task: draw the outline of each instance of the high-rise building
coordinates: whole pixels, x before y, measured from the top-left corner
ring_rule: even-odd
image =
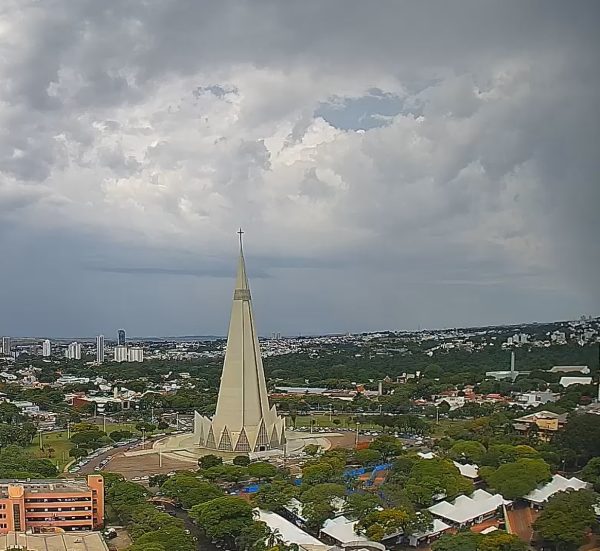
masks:
[[[143,362],[144,358],[144,351],[142,347],[132,347],[128,348],[128,361],[131,362]]]
[[[42,348],[42,353],[43,357],[50,357],[51,355],[51,341],[47,339],[43,341]]]
[[[270,408],[262,362],[259,342],[255,328],[250,293],[242,247],[240,229],[240,253],[223,370],[215,415],[211,418],[205,417],[196,412],[194,422],[194,437],[200,446],[213,450],[241,453],[260,452],[272,449],[282,449],[285,445],[285,423],[283,418],[277,415],[275,405]]]
[[[6,356],[10,356],[11,354],[11,338],[7,336],[3,336],[5,337],[2,337],[2,349],[1,347],[2,353]]]
[[[114,348],[114,356],[113,358],[115,362],[121,362],[128,361],[128,350],[126,346],[122,345],[119,345]]]
[[[99,363],[103,363],[105,358],[105,351],[104,336],[99,334],[96,338],[96,362]]]
[[[75,341],[68,345],[67,349],[64,356],[68,359],[74,359],[81,360],[81,344]]]
[[[62,479],[18,480],[12,479],[0,480],[0,534],[11,532],[32,532],[48,530],[54,528],[62,532],[99,530],[104,524],[104,478],[98,474],[93,474],[84,479]]]
[[[124,329],[120,329],[119,331],[118,329],[118,345],[120,346],[124,346],[126,343],[126,333]]]

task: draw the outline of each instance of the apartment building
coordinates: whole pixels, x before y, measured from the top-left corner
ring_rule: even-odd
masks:
[[[29,531],[35,532],[52,528],[60,528],[66,531],[89,531],[102,528],[104,516],[104,484],[102,475],[90,475],[85,479],[0,480],[0,534]]]

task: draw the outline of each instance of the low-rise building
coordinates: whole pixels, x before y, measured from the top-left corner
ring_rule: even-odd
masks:
[[[36,532],[56,528],[68,531],[91,531],[103,527],[104,511],[104,478],[100,475],[90,475],[85,479],[0,480],[0,533],[32,531]]]
[[[567,414],[559,414],[548,411],[540,411],[515,419],[513,425],[516,431],[524,435],[529,435],[535,433],[541,440],[549,440],[551,436],[563,427],[567,419]]]
[[[531,491],[531,492],[523,498],[528,501],[532,507],[542,507],[550,497],[559,492],[571,490],[580,490],[588,487],[587,483],[574,477],[569,479],[557,474],[555,474],[550,482],[546,483]]]
[[[0,550],[11,549],[20,549],[30,551],[108,551],[108,547],[105,542],[100,532],[91,532],[83,533],[79,532],[65,533],[60,532],[54,533],[37,534],[21,532],[10,532],[6,534],[0,534]]]
[[[548,391],[535,391],[522,393],[515,396],[516,403],[524,408],[535,407],[551,402],[556,402],[560,398],[560,394]]]
[[[460,495],[453,502],[443,501],[428,508],[429,512],[433,515],[448,521],[459,528],[480,523],[487,519],[494,517],[499,509],[506,505],[511,505],[512,502],[504,499],[500,494],[491,494],[481,489],[474,491],[471,496]]]
[[[562,376],[559,382],[560,385],[566,388],[572,385],[591,385],[593,380],[591,376]]]

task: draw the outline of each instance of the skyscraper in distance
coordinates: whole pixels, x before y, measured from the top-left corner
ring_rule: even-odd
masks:
[[[124,329],[119,329],[118,332],[118,345],[120,346],[124,346],[126,343],[126,333]]]
[[[51,355],[51,340],[47,339],[43,341],[42,348],[42,353],[43,357],[50,357]]]
[[[7,336],[3,336],[2,339],[1,345],[2,345],[1,349],[3,354],[7,356],[11,355],[11,338]]]
[[[67,349],[64,356],[68,359],[74,359],[81,360],[81,344],[75,341],[68,345]]]
[[[99,363],[103,363],[105,358],[104,341],[104,336],[99,334],[96,338],[96,362]]]

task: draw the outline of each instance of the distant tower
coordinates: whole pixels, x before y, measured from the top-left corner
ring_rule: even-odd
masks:
[[[81,344],[77,342],[73,342],[68,345],[65,355],[67,359],[75,359],[80,360],[81,358]]]
[[[96,362],[100,364],[104,362],[105,358],[105,344],[104,342],[105,340],[103,335],[98,335],[96,338]]]
[[[254,323],[250,290],[247,277],[242,247],[242,233],[240,229],[240,252],[224,364],[215,415],[211,418],[195,413],[194,436],[201,447],[219,451],[240,453],[259,452],[274,449],[283,449],[285,445],[285,420],[277,414],[275,406],[270,407],[263,368],[260,347]]]
[[[47,339],[43,341],[42,348],[42,353],[43,357],[50,357],[51,355],[51,341]]]
[[[128,361],[128,350],[126,346],[122,345],[119,345],[114,348],[114,358],[113,358],[115,362],[123,362]]]
[[[127,356],[127,360],[130,362],[143,362],[144,358],[144,352],[142,347],[130,347],[132,348],[128,348]]]
[[[513,350],[511,353],[511,372],[513,375],[514,377],[515,367],[515,353]]]
[[[124,329],[120,329],[119,331],[118,329],[118,345],[120,346],[124,346],[126,343],[126,333]]]
[[[2,345],[1,349],[3,354],[6,356],[10,356],[11,352],[11,338],[7,336],[4,336],[1,343]]]

